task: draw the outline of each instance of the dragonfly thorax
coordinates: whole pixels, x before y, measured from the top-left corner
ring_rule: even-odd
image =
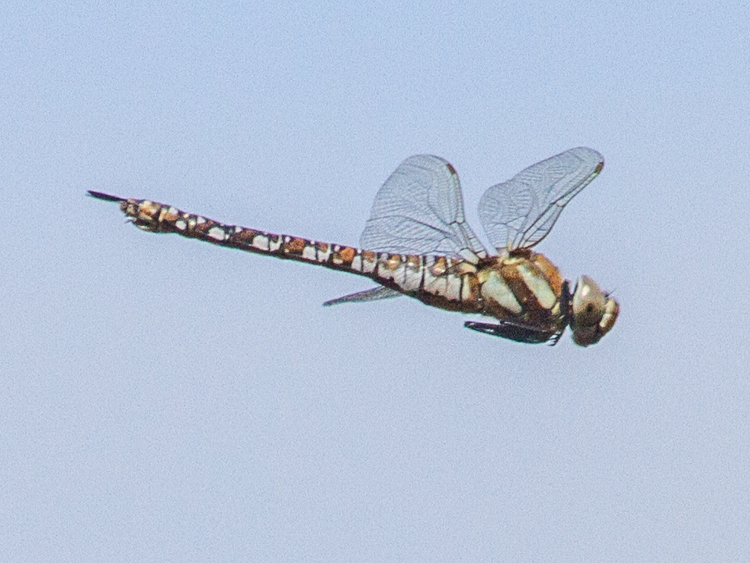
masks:
[[[564,290],[564,280],[558,269],[545,256],[528,250],[505,253],[499,256],[487,259],[477,273],[483,306],[483,314],[494,317],[500,320],[540,326],[547,330],[555,330],[564,328],[565,311],[560,307]]]
[[[596,343],[614,326],[620,306],[597,286],[589,276],[581,276],[577,281],[575,290],[571,293],[567,282],[557,268],[543,255],[527,249],[506,252],[496,257],[485,259],[479,266],[477,277],[482,314],[493,317],[502,322],[498,328],[480,323],[468,323],[469,328],[526,342],[556,341],[569,324],[572,330],[574,343],[584,347]]]

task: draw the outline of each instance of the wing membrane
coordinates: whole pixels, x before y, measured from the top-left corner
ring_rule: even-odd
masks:
[[[416,155],[405,160],[384,183],[376,196],[369,219],[360,240],[361,247],[368,250],[404,254],[428,254],[453,255],[468,259],[486,256],[486,251],[466,222],[460,184],[456,170],[444,159],[429,155]]]
[[[595,178],[602,169],[604,161],[602,155],[590,148],[577,147],[530,166],[511,179],[488,189],[480,200],[479,215],[485,230],[491,242],[499,251],[533,247],[546,237],[554,225],[564,206]]]
[[[347,295],[324,302],[322,306],[331,306],[345,303],[366,302],[391,298],[401,296],[402,294],[392,289],[378,285],[377,287]]]

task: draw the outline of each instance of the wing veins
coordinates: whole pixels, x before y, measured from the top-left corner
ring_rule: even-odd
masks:
[[[533,247],[543,240],[554,226],[565,206],[598,175],[603,165],[603,157],[592,149],[579,146],[539,162],[523,170],[509,180],[488,189],[480,200],[479,214],[486,232],[492,243],[499,251]]]

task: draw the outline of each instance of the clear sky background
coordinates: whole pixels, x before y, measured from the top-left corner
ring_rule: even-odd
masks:
[[[3,561],[738,561],[750,558],[750,221],[750,10],[744,2],[278,2],[6,2],[0,8],[0,540]],[[604,171],[564,212],[552,233],[539,247],[571,279],[587,273],[618,298],[622,312],[615,329],[593,348],[577,348],[566,334],[556,347],[522,345],[464,330],[463,317],[405,299],[323,309],[322,301],[371,286],[366,280],[309,266],[240,253],[172,236],[152,236],[125,224],[117,206],[84,197],[87,189],[162,201],[224,221],[332,242],[357,244],[378,187],[404,158],[420,152],[444,156],[461,174],[469,218],[479,232],[475,205],[486,188],[551,155],[578,145],[594,147],[606,157]]]

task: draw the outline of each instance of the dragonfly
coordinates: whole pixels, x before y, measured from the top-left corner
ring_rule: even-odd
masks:
[[[585,347],[596,343],[613,328],[619,313],[619,304],[587,275],[579,276],[574,287],[548,258],[532,249],[549,234],[566,205],[602,171],[604,157],[591,148],[575,147],[528,167],[509,180],[488,188],[481,198],[478,211],[485,232],[496,253],[487,250],[466,221],[458,173],[448,161],[433,155],[414,155],[403,161],[379,189],[358,247],[329,243],[226,224],[147,199],[128,199],[96,191],[87,192],[93,198],[118,203],[121,211],[137,228],[154,233],[172,233],[221,246],[303,262],[366,277],[377,283],[376,287],[328,301],[324,305],[373,301],[405,295],[440,309],[493,318],[493,322],[466,321],[464,325],[474,331],[518,342],[556,344],[568,326],[575,344]]]

